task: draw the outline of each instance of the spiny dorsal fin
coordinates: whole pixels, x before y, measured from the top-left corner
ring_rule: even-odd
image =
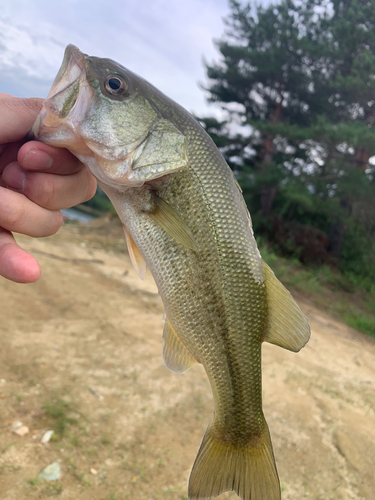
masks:
[[[134,241],[124,225],[123,226],[127,247],[131,261],[139,277],[144,280],[147,268],[146,263],[144,259]]]
[[[154,196],[155,209],[146,212],[152,220],[166,231],[171,237],[184,246],[198,252],[198,247],[191,231],[187,225],[170,205],[156,194]]]
[[[197,362],[184,345],[178,336],[174,328],[168,319],[166,317],[163,335],[163,357],[165,365],[172,371],[176,373],[182,373],[186,371]]]
[[[264,341],[271,343],[292,351],[297,352],[307,343],[310,337],[310,330],[307,319],[291,295],[276,277],[267,264],[263,262],[263,267],[265,275],[265,280],[268,308],[268,329]]]

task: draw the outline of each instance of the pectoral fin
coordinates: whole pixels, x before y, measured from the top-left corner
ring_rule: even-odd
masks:
[[[194,237],[191,231],[187,225],[172,207],[156,194],[154,196],[154,202],[155,208],[151,211],[147,211],[147,213],[152,220],[166,231],[171,237],[184,246],[198,252],[198,247],[194,239]]]
[[[131,236],[127,230],[123,224],[123,226],[127,247],[131,261],[139,277],[144,281],[147,266],[145,261],[143,257]]]
[[[176,373],[183,373],[193,366],[197,362],[184,345],[178,336],[174,328],[168,319],[166,317],[163,335],[163,357],[165,365],[172,371]]]
[[[263,262],[263,267],[265,275],[265,280],[268,308],[268,329],[264,341],[271,343],[292,351],[297,352],[307,343],[310,337],[310,330],[307,319],[291,295],[276,277],[268,265]]]

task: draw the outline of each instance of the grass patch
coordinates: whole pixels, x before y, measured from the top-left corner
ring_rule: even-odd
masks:
[[[52,399],[43,403],[43,407],[47,418],[51,421],[53,429],[58,435],[62,437],[66,434],[69,427],[70,426],[77,424],[77,419],[72,416],[72,412],[73,413],[77,411],[76,407],[72,404],[63,399]]]
[[[86,478],[86,474],[83,472],[79,472],[74,460],[71,457],[70,462],[68,468],[69,473],[81,484],[86,486],[90,486],[91,482],[87,479]]]
[[[46,483],[46,484],[42,491],[46,496],[56,496],[62,493],[63,487],[61,483],[59,482],[53,482],[49,483]]]
[[[6,446],[3,448],[2,453],[4,454],[11,448],[16,444],[16,442],[12,442],[10,443]]]
[[[111,440],[107,434],[106,434],[102,435],[102,436],[100,440],[101,444],[106,445],[107,445],[111,444]]]
[[[81,445],[81,444],[78,437],[74,436],[76,437],[74,437],[70,440],[70,444],[75,447],[80,447]]]
[[[353,314],[345,314],[344,318],[347,324],[354,328],[367,334],[375,338],[375,321],[371,317],[363,315]]]

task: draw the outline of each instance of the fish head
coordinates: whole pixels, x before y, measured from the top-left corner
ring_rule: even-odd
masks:
[[[169,99],[139,76],[115,62],[109,59],[88,56],[72,45],[68,45],[65,51],[63,62],[40,112],[32,128],[32,133],[36,139],[53,146],[67,148],[89,167],[94,175],[102,184],[122,189],[141,185],[145,182],[163,176],[181,168],[187,164],[186,139],[170,118],[163,113],[164,101]]]

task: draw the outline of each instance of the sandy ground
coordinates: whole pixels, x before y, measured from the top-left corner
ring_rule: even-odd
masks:
[[[0,494],[1,500],[42,499],[57,495],[62,499],[103,500],[150,499],[187,500],[187,477],[212,413],[212,395],[203,369],[197,365],[183,375],[176,375],[163,366],[161,346],[163,308],[151,276],[143,282],[138,279],[127,256],[120,226],[115,221],[99,220],[87,226],[66,225],[55,237],[36,241],[23,237],[18,240],[40,260],[44,276],[36,285],[18,285],[0,278],[1,329],[0,350]],[[312,325],[312,340],[298,355],[268,344],[263,349],[264,410],[271,431],[284,500],[318,499],[331,500],[373,500],[375,496],[375,342],[319,310],[305,300],[300,303]],[[37,478],[42,468],[60,459],[61,479],[53,483]],[[23,437],[13,434],[12,427],[17,420],[29,427],[29,433]],[[55,428],[54,440],[45,445],[40,444],[42,431]],[[236,497],[232,492],[218,498]]]

